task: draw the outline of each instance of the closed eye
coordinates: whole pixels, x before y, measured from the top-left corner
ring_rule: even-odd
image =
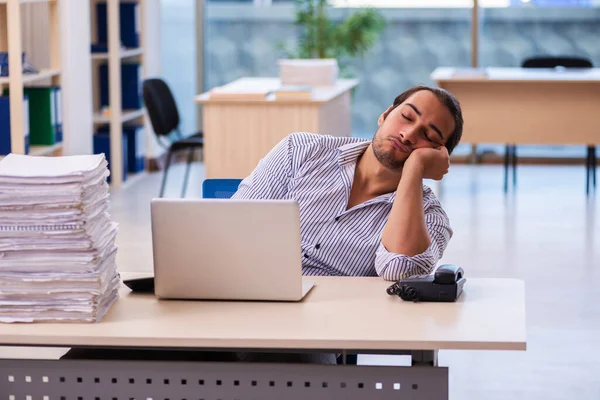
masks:
[[[406,115],[404,114],[403,114],[401,115],[407,120],[411,122],[414,120],[410,118]]]
[[[424,130],[423,132],[424,136],[426,139],[427,140],[430,142],[437,143],[429,137],[427,133],[427,130]]]

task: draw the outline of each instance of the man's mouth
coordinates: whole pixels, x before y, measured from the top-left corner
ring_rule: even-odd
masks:
[[[409,153],[412,151],[410,148],[402,144],[400,140],[396,138],[391,138],[392,144],[396,149],[402,152]]]

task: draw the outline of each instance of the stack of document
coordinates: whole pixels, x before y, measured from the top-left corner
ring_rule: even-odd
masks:
[[[11,154],[0,161],[0,322],[98,322],[118,297],[119,277],[115,264],[117,224],[111,221],[109,213],[109,189],[106,180],[109,174],[105,155],[58,157],[35,157]]]
[[[283,59],[278,60],[279,68],[279,76],[282,85],[287,86],[294,85],[317,86],[331,86],[335,85],[339,74],[339,67],[336,59]]]

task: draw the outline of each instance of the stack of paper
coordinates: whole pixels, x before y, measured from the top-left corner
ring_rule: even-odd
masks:
[[[275,92],[275,99],[279,101],[292,100],[312,100],[312,86],[301,86],[297,85],[295,86],[282,86],[278,88]]]
[[[106,180],[109,174],[105,155],[58,157],[34,157],[10,154],[0,162],[0,322],[62,321],[67,322],[99,321],[118,297],[119,278],[115,265],[117,225],[109,217],[109,190]]]
[[[335,85],[338,78],[339,70],[338,64],[336,59],[283,59],[278,60],[279,68],[279,76],[282,85],[330,86]]]

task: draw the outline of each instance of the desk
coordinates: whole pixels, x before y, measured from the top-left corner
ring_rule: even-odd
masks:
[[[244,178],[250,174],[257,164],[279,141],[292,132],[302,131],[340,136],[351,136],[351,89],[358,85],[358,79],[340,79],[335,86],[314,87],[311,100],[275,100],[273,95],[261,100],[221,100],[211,99],[209,92],[196,96],[195,101],[203,105],[204,158],[207,178]],[[242,78],[227,85],[242,90],[248,87],[263,87],[267,90],[274,90],[281,86],[278,78]]]
[[[316,285],[301,303],[262,302],[221,302],[159,301],[150,295],[132,294],[123,288],[122,297],[99,324],[0,325],[0,345],[175,349],[219,349],[253,351],[318,351],[399,354],[412,354],[415,367],[382,367],[341,365],[265,364],[144,361],[38,360],[0,360],[0,395],[14,394],[18,400],[30,395],[72,399],[82,398],[203,399],[232,398],[290,399],[385,399],[402,397],[408,399],[448,399],[448,368],[437,366],[436,351],[442,349],[525,350],[526,340],[524,285],[522,281],[507,279],[470,279],[457,303],[410,303],[384,293],[389,283],[377,278],[314,277]]]
[[[586,184],[586,192],[589,193],[590,183],[596,187],[596,167],[597,163],[595,145],[600,143],[600,132],[596,116],[600,107],[600,68],[580,69],[561,69],[491,68],[479,69],[449,68],[445,67],[436,69],[431,76],[438,86],[452,92],[461,103],[465,123],[461,142],[474,144],[483,143],[501,143],[512,144],[507,149],[505,156],[504,192],[508,187],[508,174],[509,158],[512,158],[513,172],[513,184],[516,184],[516,145],[523,144],[558,145],[587,145]]]
[[[569,70],[558,70],[507,68],[486,68],[482,70],[439,67],[431,74],[431,78],[439,86],[453,93],[460,101],[465,122],[463,136],[461,142],[474,144],[483,143],[540,144],[561,145],[595,145],[600,143],[600,131],[596,116],[600,109],[600,68]],[[477,71],[486,71],[485,77]]]

